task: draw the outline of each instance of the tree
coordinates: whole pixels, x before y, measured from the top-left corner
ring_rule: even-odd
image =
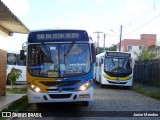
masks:
[[[108,50],[111,51],[116,51],[116,45],[115,44],[111,44],[113,45],[109,47]]]
[[[141,61],[148,60],[152,60],[156,59],[157,55],[156,52],[146,48],[142,50],[138,53],[138,59],[136,60]]]
[[[18,78],[21,76],[22,70],[18,69],[17,69],[13,67],[8,75],[8,78],[11,84],[11,88],[13,91],[13,86]]]
[[[105,47],[105,51],[116,51],[116,45],[115,44],[111,44],[113,45],[109,47]],[[99,54],[103,52],[104,52],[104,48],[103,47],[99,47]],[[97,50],[98,52],[98,48],[96,48],[96,52]],[[96,53],[97,56],[97,52]]]

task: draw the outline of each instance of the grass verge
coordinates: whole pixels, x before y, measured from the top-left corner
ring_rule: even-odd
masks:
[[[26,111],[31,104],[28,103],[28,99],[27,95],[26,95],[21,98],[17,100],[12,103],[6,108],[2,109],[2,111],[0,111],[0,120],[4,120],[7,118],[2,118],[2,112],[22,112]],[[26,94],[27,93],[27,88],[26,87],[22,87],[18,88],[19,87],[14,87],[13,89],[9,88],[6,88],[6,93],[9,94]]]
[[[137,92],[138,93],[145,95],[149,97],[154,98],[158,100],[160,100],[160,91],[156,90],[147,89],[142,87],[143,86],[138,85],[134,85],[131,89]]]
[[[12,89],[10,88],[6,88],[6,93],[9,94],[26,94],[27,92],[27,87],[25,86],[20,88],[16,87]]]
[[[25,96],[24,96],[21,98],[17,100],[12,103],[10,103],[12,104],[8,106],[8,108],[1,109],[3,110],[0,112],[0,120],[5,120],[5,118],[2,118],[2,112],[23,112],[27,110],[27,109],[31,104],[28,103],[28,98],[26,94]]]

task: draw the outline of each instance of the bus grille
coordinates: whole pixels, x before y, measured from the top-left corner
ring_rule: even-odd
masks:
[[[120,83],[116,82],[108,81],[109,83],[116,84],[126,84],[128,82],[118,82]]]
[[[81,81],[79,80],[74,80],[70,81],[40,81],[40,83],[46,86],[50,86],[48,87],[53,86],[57,87],[60,86],[71,86],[76,84]]]
[[[73,91],[75,89],[73,88],[62,88],[62,91]],[[53,91],[58,91],[58,89],[45,89],[50,92]]]
[[[70,98],[72,94],[49,94],[50,98],[55,99],[61,99],[66,98]]]

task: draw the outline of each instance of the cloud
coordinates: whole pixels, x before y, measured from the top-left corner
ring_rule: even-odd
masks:
[[[2,0],[5,5],[17,16],[25,16],[29,11],[29,5],[27,0]]]

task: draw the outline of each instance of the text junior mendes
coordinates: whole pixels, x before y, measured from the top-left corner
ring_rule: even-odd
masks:
[[[11,117],[42,117],[41,113],[19,113],[13,112],[11,115]]]
[[[149,113],[145,112],[143,113],[134,113],[133,116],[136,117],[159,117],[158,113]]]

